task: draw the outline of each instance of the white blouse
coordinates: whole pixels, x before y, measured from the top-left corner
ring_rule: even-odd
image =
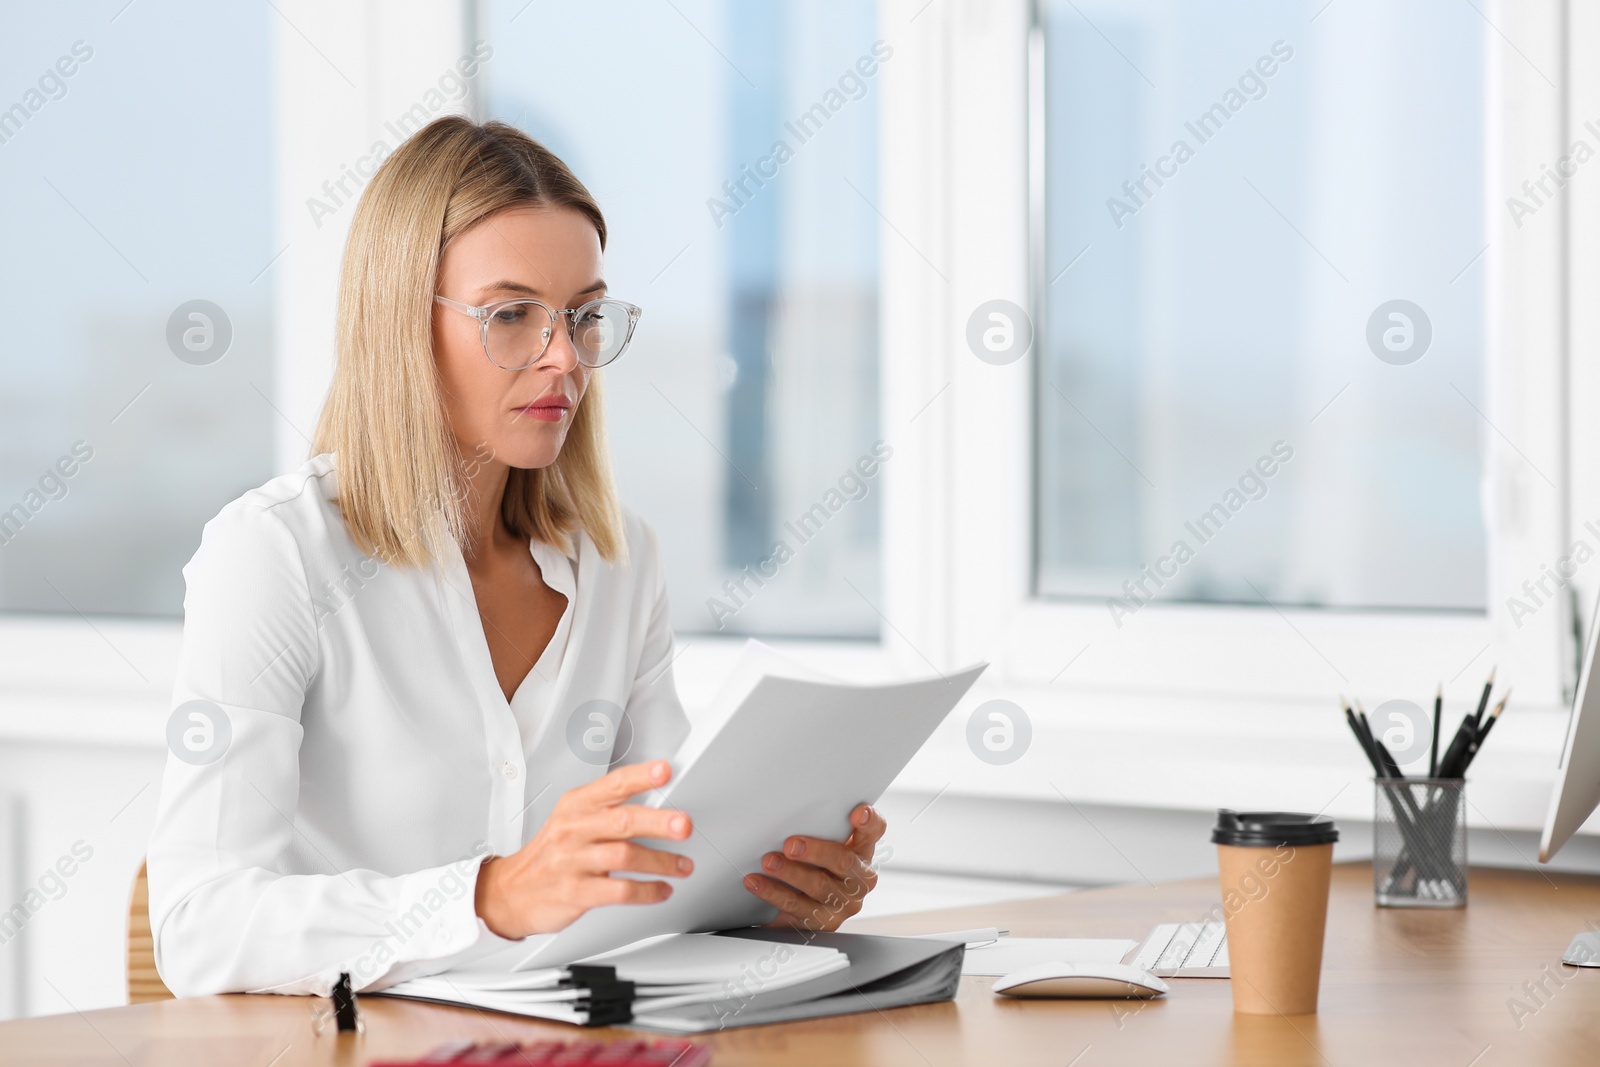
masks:
[[[532,837],[563,793],[604,773],[610,760],[633,762],[672,755],[689,730],[672,678],[673,643],[657,539],[641,518],[625,510],[627,560],[607,564],[586,534],[573,535],[575,558],[536,540],[529,547],[546,583],[568,599],[554,636],[508,704],[497,681],[468,572],[458,547],[438,567],[394,568],[366,556],[347,533],[337,507],[334,459],[324,454],[230,503],[205,528],[201,545],[187,566],[184,631],[160,802],[148,853],[150,909],[158,971],[179,996],[238,991],[328,994],[342,971],[359,991],[445,968],[453,956],[503,945],[475,915],[473,887],[484,855],[512,853]],[[594,754],[596,700],[625,708],[633,733],[629,750]]]

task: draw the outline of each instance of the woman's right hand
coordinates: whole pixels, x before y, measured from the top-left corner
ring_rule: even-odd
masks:
[[[592,907],[616,904],[648,904],[666,900],[673,893],[669,883],[610,876],[621,871],[676,877],[688,876],[694,868],[690,858],[633,843],[639,837],[687,840],[693,825],[685,813],[624,803],[639,793],[665,785],[671,777],[671,766],[664,760],[618,768],[563,795],[538,833],[514,855],[489,857],[480,867],[475,890],[475,910],[492,932],[512,940],[563,929]]]

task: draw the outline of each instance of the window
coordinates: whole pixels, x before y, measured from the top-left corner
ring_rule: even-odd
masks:
[[[0,90],[0,194],[9,206],[0,290],[0,611],[176,616],[183,600],[182,566],[197,547],[203,524],[227,501],[270,477],[272,421],[269,323],[272,245],[269,7],[189,3],[100,7],[93,15],[68,5],[31,8],[24,32],[7,33],[0,49],[8,76]]]
[[[1044,210],[1037,401],[1036,590],[1046,596],[1105,598],[1114,616],[1154,599],[1321,607],[1485,610],[1488,572],[1482,503],[1485,322],[1486,22],[1471,6],[1343,3],[1193,5],[1170,0],[1043,0]]]
[[[633,350],[605,378],[608,425],[623,500],[651,521],[663,544],[676,629],[687,631],[845,637],[876,636],[879,576],[878,323],[877,113],[879,64],[873,5],[850,2],[619,4],[529,8],[522,0],[482,0],[475,31],[495,49],[480,78],[484,115],[516,124],[559,154],[598,198],[608,220],[607,279],[614,293],[645,308]],[[629,33],[595,33],[622,22]]]

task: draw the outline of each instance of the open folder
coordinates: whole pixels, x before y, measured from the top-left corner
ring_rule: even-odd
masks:
[[[743,887],[744,875],[761,871],[761,857],[795,834],[843,840],[850,833],[849,812],[860,802],[875,802],[987,666],[980,664],[945,676],[880,685],[857,685],[827,680],[753,641],[747,643],[727,681],[673,759],[674,779],[645,802],[686,811],[695,822],[688,842],[640,839],[643,845],[689,855],[696,867],[664,903],[592,909],[559,933],[506,943],[493,954],[458,961],[452,971],[401,983],[386,992],[587,1022],[596,998],[577,994],[586,977],[606,988],[628,987],[628,999],[649,997],[651,1024],[673,1029],[664,1012],[693,1012],[726,1001],[726,988],[751,961],[737,954],[773,951],[739,944],[734,936],[662,938],[727,930],[739,934],[775,917],[775,911]],[[791,979],[802,1001],[817,1002],[909,970],[907,996],[942,988],[943,971],[929,965],[942,949],[889,948],[902,940],[801,932],[782,975],[765,976],[759,1003],[766,1012]],[[812,972],[827,958],[841,975],[839,988],[815,985],[835,971]],[[783,930],[749,930],[747,936],[783,942]],[[699,966],[713,960],[730,969],[708,980]],[[626,948],[617,961],[602,956]],[[959,978],[960,952],[955,953],[954,974]]]

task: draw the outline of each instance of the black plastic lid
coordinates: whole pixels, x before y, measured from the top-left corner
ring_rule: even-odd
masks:
[[[1333,843],[1338,840],[1338,830],[1333,820],[1324,816],[1287,812],[1238,812],[1220,808],[1211,840],[1216,844],[1250,847],[1307,846]]]

